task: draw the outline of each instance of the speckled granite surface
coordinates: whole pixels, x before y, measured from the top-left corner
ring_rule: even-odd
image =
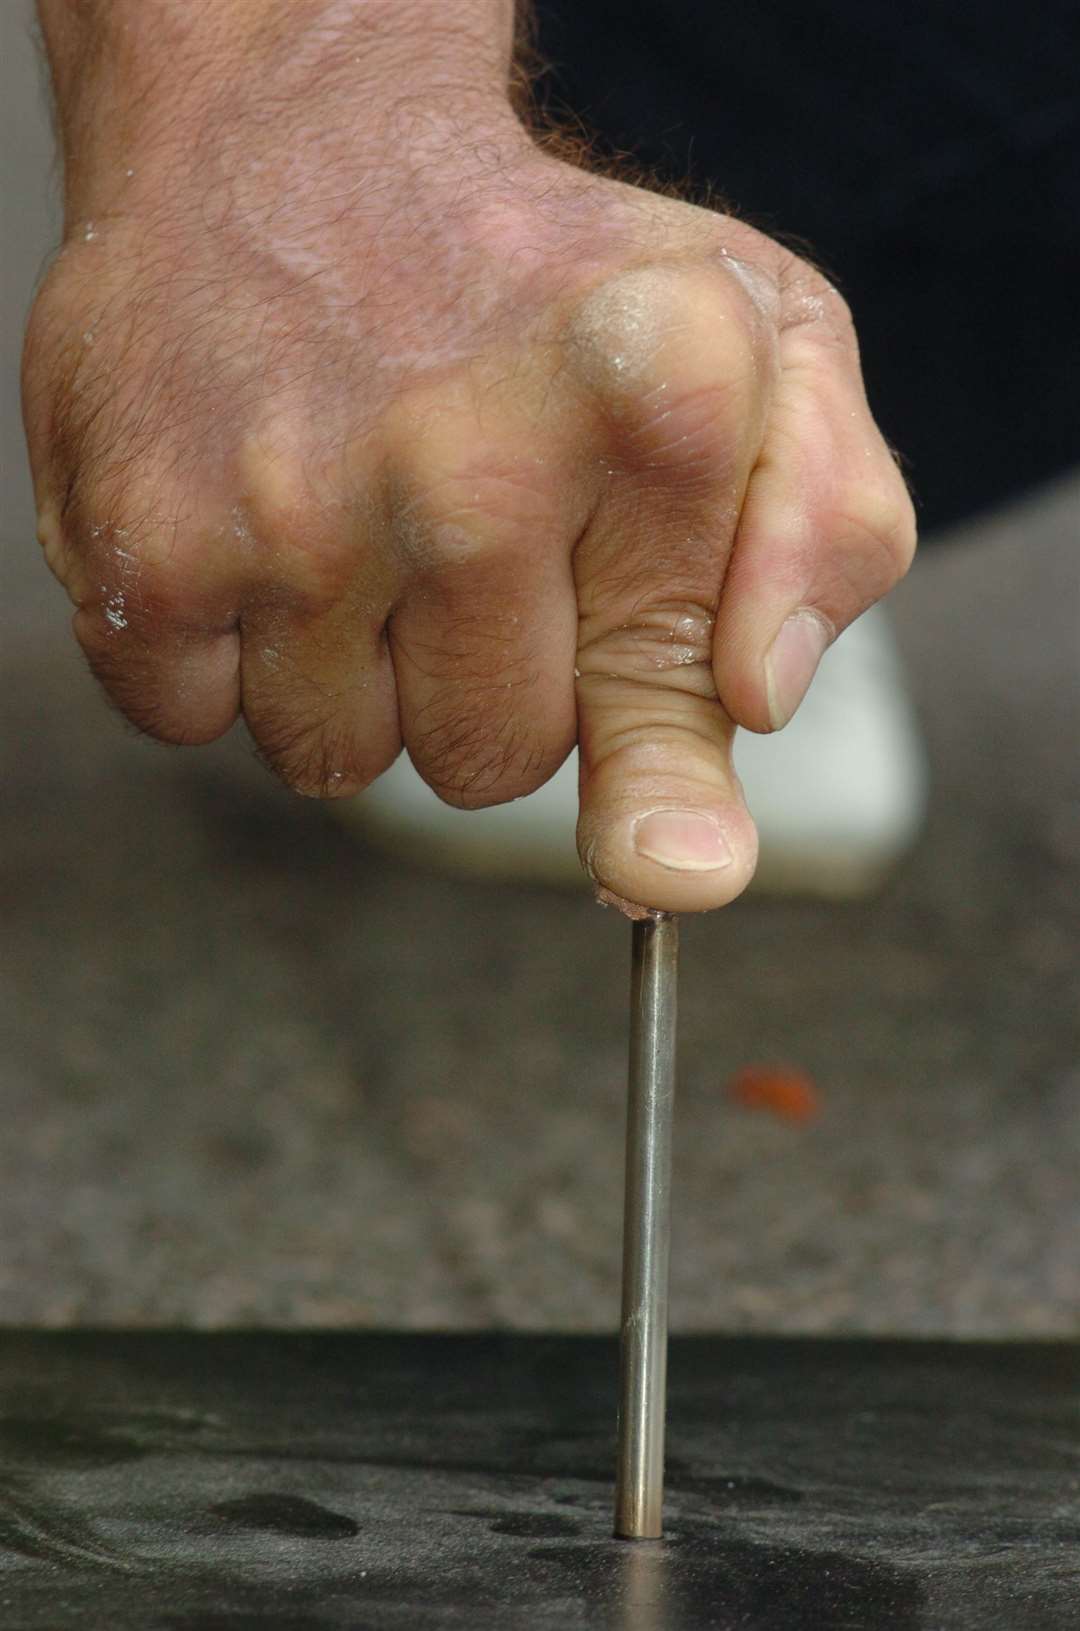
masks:
[[[292,798],[263,775],[239,738],[198,753],[170,752],[135,740],[104,710],[68,638],[64,600],[36,561],[11,390],[16,320],[47,223],[40,199],[47,143],[23,82],[3,112],[12,232],[0,350],[5,371],[0,662],[2,981],[0,988],[0,1322],[376,1323],[611,1328],[617,1313],[627,930],[584,895],[449,881],[363,851],[317,806]],[[1076,808],[1080,701],[1080,484],[1073,480],[928,555],[896,599],[899,628],[924,716],[937,786],[929,829],[919,852],[879,900],[850,907],[749,900],[686,929],[673,1319],[682,1328],[1041,1334],[1075,1332],[1080,1312],[1080,826]],[[732,1068],[787,1055],[819,1078],[826,1113],[804,1128],[738,1109],[722,1090]]]

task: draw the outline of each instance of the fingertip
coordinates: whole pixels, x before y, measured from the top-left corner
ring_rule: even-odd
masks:
[[[749,814],[733,790],[726,798],[697,786],[637,786],[624,780],[611,798],[604,787],[590,787],[583,799],[577,839],[583,864],[603,898],[625,910],[632,907],[682,912],[702,912],[726,905],[743,891],[753,875],[757,857],[757,836]]]
[[[834,628],[825,617],[811,608],[802,607],[787,616],[770,645],[764,661],[765,688],[770,727],[774,730],[781,730],[794,715],[808,690],[824,653],[834,638]]]
[[[732,864],[734,857],[722,824],[713,813],[700,810],[659,807],[634,818],[631,824],[631,837],[635,854],[674,871],[711,873],[720,871]]]

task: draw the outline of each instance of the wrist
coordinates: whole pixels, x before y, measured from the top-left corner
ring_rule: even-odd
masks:
[[[38,0],[38,9],[54,75],[65,90],[91,58],[117,57],[133,68],[176,61],[176,53],[195,55],[249,45],[265,48],[278,43],[290,52],[298,42],[322,40],[328,55],[370,52],[395,41],[409,42],[408,62],[428,56],[468,55],[477,74],[506,78],[513,46],[515,0],[459,0],[449,9],[443,0]]]
[[[487,133],[511,125],[510,85],[514,0],[460,0],[450,9],[443,0],[38,0],[56,94],[69,215],[101,210],[94,178],[104,170],[171,154],[182,163],[193,142],[215,125],[239,129],[249,121],[307,128],[314,122],[377,126],[410,106],[435,122],[444,114],[459,126]]]

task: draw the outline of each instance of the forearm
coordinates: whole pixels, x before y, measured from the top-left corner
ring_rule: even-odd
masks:
[[[182,146],[218,107],[249,99],[263,117],[287,119],[309,106],[379,109],[415,97],[458,110],[476,101],[493,109],[506,101],[514,37],[513,0],[369,0],[37,0],[56,94],[59,127],[69,187],[96,161],[102,142],[115,152],[135,142],[145,147]]]

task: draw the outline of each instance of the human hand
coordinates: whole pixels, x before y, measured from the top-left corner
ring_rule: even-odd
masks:
[[[730,761],[734,725],[769,731],[791,717],[825,645],[906,570],[915,543],[911,503],[865,402],[850,315],[838,294],[807,264],[744,223],[574,168],[534,144],[492,77],[466,86],[408,77],[425,44],[407,35],[359,57],[339,32],[278,38],[268,27],[185,41],[166,107],[136,46],[128,74],[83,75],[68,122],[67,234],[32,311],[24,368],[26,420],[46,557],[76,605],[75,634],[110,695],[139,727],[168,742],[208,742],[243,715],[263,758],[297,790],[322,796],[354,794],[387,767],[404,743],[422,775],[449,803],[480,807],[529,793],[580,743],[582,859],[599,886],[623,900],[671,910],[700,910],[730,901],[753,874],[756,840]]]

